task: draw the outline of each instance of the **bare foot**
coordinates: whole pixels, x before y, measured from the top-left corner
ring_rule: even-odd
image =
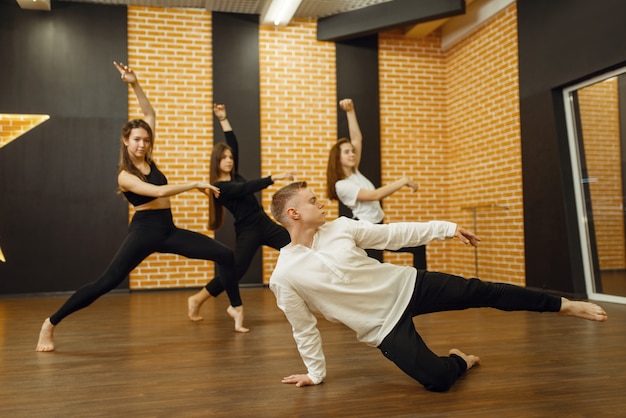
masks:
[[[203,320],[203,318],[199,313],[201,305],[201,304],[197,302],[193,295],[188,298],[188,316],[190,320],[195,322]]]
[[[53,332],[55,326],[51,323],[49,318],[46,318],[43,323],[39,336],[39,339],[36,347],[36,351],[41,352],[49,352],[54,351]]]
[[[474,355],[467,355],[459,350],[457,349],[452,349],[449,351],[449,355],[454,354],[460,357],[466,362],[467,366],[467,370],[471,369],[474,365],[476,365],[480,364],[480,358]]]
[[[243,306],[234,307],[230,305],[227,309],[227,313],[235,320],[235,332],[244,333],[250,332],[248,328],[243,327],[243,321],[244,317]]]
[[[566,298],[561,298],[562,302],[561,308],[559,312],[560,315],[576,317],[586,319],[593,321],[598,321],[602,322],[607,320],[608,318],[607,314],[602,307],[591,302],[579,301],[572,301]]]
[[[211,297],[210,293],[205,289],[207,288],[202,288],[200,291],[193,295],[188,298],[188,316],[191,321],[200,321],[204,319],[200,314],[200,309],[203,303]]]

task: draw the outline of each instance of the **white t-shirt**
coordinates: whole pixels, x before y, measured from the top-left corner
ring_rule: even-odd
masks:
[[[379,201],[358,201],[357,196],[360,189],[375,190],[375,186],[358,170],[347,178],[336,182],[335,189],[340,201],[352,211],[353,217],[362,220],[377,224],[383,220],[384,216],[384,212]]]
[[[356,332],[357,340],[376,348],[394,327],[407,307],[413,294],[417,272],[416,268],[383,263],[367,256],[365,249],[385,249],[396,250],[402,247],[424,245],[434,240],[454,237],[456,224],[443,221],[417,222],[406,222],[387,224],[372,224],[366,221],[355,221],[343,216],[321,226],[315,234],[311,248],[300,245],[288,245],[282,248],[268,285],[275,295],[278,307],[284,312],[292,327],[293,335],[310,379],[316,384],[322,382],[326,375],[325,359],[315,313],[321,313],[328,321],[341,323]]]

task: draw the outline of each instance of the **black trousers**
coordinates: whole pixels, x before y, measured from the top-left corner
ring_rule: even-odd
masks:
[[[559,312],[562,298],[508,284],[484,282],[477,279],[468,279],[448,274],[419,270],[414,292],[406,311],[393,329],[378,347],[384,355],[407,374],[422,384],[428,390],[440,392],[447,391],[453,384],[467,369],[467,363],[458,355],[438,356],[429,349],[415,328],[412,318],[420,314],[483,307],[489,307],[507,311]]]
[[[234,252],[235,256],[235,276],[237,281],[241,280],[248,269],[258,248],[265,245],[278,250],[290,243],[291,239],[286,229],[273,221],[264,213],[255,220],[255,222],[244,227],[236,228],[236,243]],[[213,296],[219,295],[224,289],[223,283],[217,276],[205,286],[206,290]]]
[[[151,254],[156,252],[177,254],[194,259],[212,260],[218,263],[221,283],[227,291],[232,306],[241,306],[241,300],[234,270],[234,256],[231,249],[207,236],[196,232],[180,229],[175,227],[170,209],[150,210],[136,212],[129,226],[129,233],[104,273],[95,281],[87,284],[76,291],[50,319],[51,323],[56,325],[64,318],[74,312],[88,306],[101,296],[117,287],[135,267]]]

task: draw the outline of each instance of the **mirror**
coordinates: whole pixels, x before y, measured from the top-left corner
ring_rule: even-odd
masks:
[[[626,116],[626,67],[571,87],[564,90],[565,109],[581,243],[587,293],[590,299],[621,303],[626,303],[626,171],[624,165],[626,161],[626,125],[623,121]]]

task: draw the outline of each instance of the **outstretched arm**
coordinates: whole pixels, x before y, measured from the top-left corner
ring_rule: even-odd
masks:
[[[283,180],[294,181],[295,177],[296,173],[291,171],[285,171],[285,172],[278,174],[271,175],[272,182],[273,181]]]
[[[459,226],[457,226],[454,236],[458,238],[462,242],[465,244],[470,244],[475,247],[477,246],[479,241],[480,241],[479,237],[475,235],[472,231],[467,230]]]
[[[287,319],[292,326],[293,336],[298,348],[301,357],[307,369],[307,374],[294,374],[283,378],[281,383],[294,384],[298,387],[320,384],[324,379],[326,375],[326,365],[322,345],[321,335],[317,327],[317,318],[312,314],[304,300],[300,297],[295,289],[278,284],[281,279],[275,279],[270,281],[270,288],[276,297],[278,307],[284,312]]]
[[[361,188],[358,193],[357,198],[358,201],[379,201],[392,194],[400,189],[405,186],[408,186],[411,190],[413,192],[417,191],[418,185],[406,176],[405,176],[385,186],[380,187],[374,190],[369,190]]]
[[[122,191],[130,191],[136,194],[144,196],[156,197],[156,198],[173,196],[190,190],[197,189],[207,195],[211,191],[217,197],[219,197],[219,189],[207,182],[195,182],[176,184],[156,185],[143,181],[138,177],[124,170],[118,174],[118,183]]]
[[[219,104],[215,103],[213,109],[215,114],[219,121],[222,128],[223,132],[227,132],[232,131],[232,128],[227,117],[226,106],[223,104]]]
[[[116,68],[121,74],[121,79],[132,87],[144,115],[144,119],[150,126],[154,135],[156,126],[156,114],[151,104],[139,83],[136,75],[132,69],[122,63],[118,63],[114,61],[113,63]]]
[[[339,102],[340,108],[346,112],[349,130],[351,144],[353,145],[356,159],[355,166],[356,170],[358,170],[362,154],[362,149],[363,137],[359,126],[353,101],[349,97]],[[406,177],[402,177],[396,181],[385,186],[372,190],[361,189],[357,196],[357,201],[379,201],[395,192],[405,186],[409,186],[414,193],[417,189],[417,185],[410,179]]]
[[[346,98],[339,101],[340,108],[346,112],[349,130],[351,144],[353,145],[356,159],[355,163],[355,167],[358,171],[362,153],[362,136],[352,99]]]

